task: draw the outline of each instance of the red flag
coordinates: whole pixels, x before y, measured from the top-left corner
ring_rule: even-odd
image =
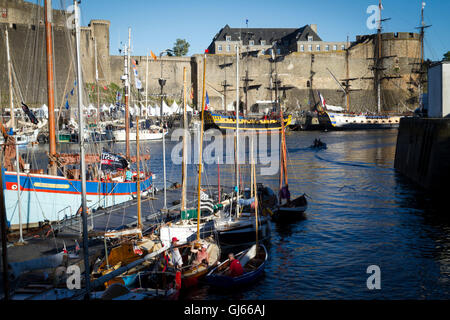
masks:
[[[104,90],[107,91],[108,90],[107,86],[104,86]]]

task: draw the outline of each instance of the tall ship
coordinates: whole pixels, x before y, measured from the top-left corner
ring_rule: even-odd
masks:
[[[346,99],[346,109],[339,107],[327,105],[324,97],[319,92],[320,101],[319,106],[316,111],[321,128],[339,130],[391,129],[398,129],[402,118],[409,115],[407,113],[401,114],[387,113],[383,111],[383,97],[381,84],[383,80],[390,80],[400,78],[400,76],[388,74],[385,67],[384,61],[396,57],[383,55],[382,22],[390,19],[382,19],[381,14],[383,6],[381,0],[379,2],[380,14],[377,31],[374,42],[374,62],[370,69],[374,72],[372,77],[362,79],[373,79],[374,83],[374,89],[377,108],[377,112],[351,113],[350,108],[349,95],[351,90],[349,83],[357,78],[352,79],[350,78],[339,81],[330,70],[328,70],[344,94]],[[427,73],[423,70],[425,65],[424,58],[424,43],[425,29],[429,27],[425,25],[424,18],[424,12],[425,4],[423,2],[421,12],[421,26],[417,28],[420,29],[420,41],[421,45],[419,61],[411,65],[415,65],[412,72],[418,75],[417,79],[411,78],[409,83],[417,87],[419,105],[419,109],[423,108],[423,85],[426,81],[423,76]]]

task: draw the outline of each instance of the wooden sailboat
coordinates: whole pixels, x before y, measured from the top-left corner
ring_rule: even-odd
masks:
[[[264,245],[259,243],[258,232],[258,214],[259,208],[258,197],[255,197],[255,210],[256,240],[256,244],[250,248],[239,253],[235,257],[239,262],[243,269],[243,274],[236,276],[232,276],[230,273],[231,258],[225,261],[209,272],[205,279],[207,283],[212,286],[222,288],[232,288],[247,285],[255,281],[263,274],[268,258],[268,252]],[[254,190],[257,190],[255,165],[253,162],[252,167],[252,177]]]
[[[200,213],[197,208],[188,208],[186,192],[187,190],[187,143],[186,136],[183,136],[183,154],[182,177],[182,194],[180,214],[181,219],[176,222],[171,222],[161,227],[159,231],[161,240],[164,244],[170,246],[173,238],[177,238],[180,244],[190,243],[196,239],[198,231],[202,237],[207,237],[213,234],[214,230],[214,222],[215,216],[209,211],[209,215],[201,214]],[[184,70],[184,124],[185,134],[188,134],[187,126],[186,91],[186,70]],[[200,202],[200,209],[213,210],[217,210],[221,207],[218,205],[214,205],[214,202],[208,202],[212,204],[209,209],[202,207],[202,202]],[[203,193],[200,187],[199,194],[199,199]],[[204,67],[206,66],[206,56],[205,58]]]
[[[228,201],[226,200],[221,203],[224,209],[220,218],[214,220],[215,228],[219,238],[220,245],[232,245],[253,242],[255,229],[255,221],[251,207],[251,202],[255,197],[248,199],[241,199],[240,181],[239,151],[240,145],[239,141],[240,121],[235,121],[236,153],[236,169],[235,167],[236,177],[235,192]],[[270,218],[264,215],[259,218],[261,238],[267,238],[270,234]],[[236,80],[236,101],[239,101],[239,59],[237,59],[236,70],[237,77]],[[269,190],[261,185],[256,189],[254,196],[263,193],[270,194]],[[239,57],[239,47],[237,47],[237,57]],[[237,102],[236,107],[237,114],[239,109]]]
[[[218,263],[220,256],[220,248],[211,237],[202,238],[201,233],[201,206],[202,202],[201,195],[202,164],[203,142],[204,118],[205,107],[206,65],[206,53],[204,59],[203,99],[202,104],[202,123],[200,133],[199,162],[197,211],[196,236],[195,240],[181,246],[176,245],[178,239],[174,236],[172,247],[169,252],[169,256],[172,261],[179,255],[182,261],[177,261],[178,265],[173,267],[178,268],[175,270],[181,270],[181,283],[182,287],[187,288],[197,285],[200,280]],[[182,209],[186,209],[186,197],[185,192],[186,172],[183,168],[183,184]],[[184,166],[186,159],[184,157]],[[200,257],[203,257],[200,262]],[[186,102],[185,105],[185,111],[186,109]]]
[[[274,208],[272,218],[275,220],[283,220],[288,219],[297,218],[303,214],[307,210],[308,204],[305,194],[291,201],[291,197],[289,189],[288,177],[287,162],[287,157],[286,134],[284,124],[281,131],[280,161],[280,178],[279,201],[278,205]],[[281,119],[284,119],[283,111],[280,105],[279,109]],[[287,202],[283,204],[283,199]],[[278,97],[277,98],[277,102],[279,102]]]

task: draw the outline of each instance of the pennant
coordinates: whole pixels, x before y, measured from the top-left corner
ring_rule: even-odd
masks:
[[[150,53],[152,57],[154,60],[155,61],[157,61],[157,58],[155,54],[151,51],[150,52]]]
[[[65,107],[67,110],[70,108],[68,100],[66,100]]]
[[[22,102],[22,109],[28,117],[33,124],[37,125],[39,122],[33,113],[29,108],[27,105]]]
[[[72,97],[74,94],[74,89],[72,89],[70,93]]]

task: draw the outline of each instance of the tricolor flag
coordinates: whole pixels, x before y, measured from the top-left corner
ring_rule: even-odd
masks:
[[[324,109],[326,108],[326,101],[320,92],[319,91],[319,95],[321,102],[321,103]]]
[[[206,110],[208,110],[209,106],[210,108],[210,103],[208,94],[206,91],[205,109]]]

